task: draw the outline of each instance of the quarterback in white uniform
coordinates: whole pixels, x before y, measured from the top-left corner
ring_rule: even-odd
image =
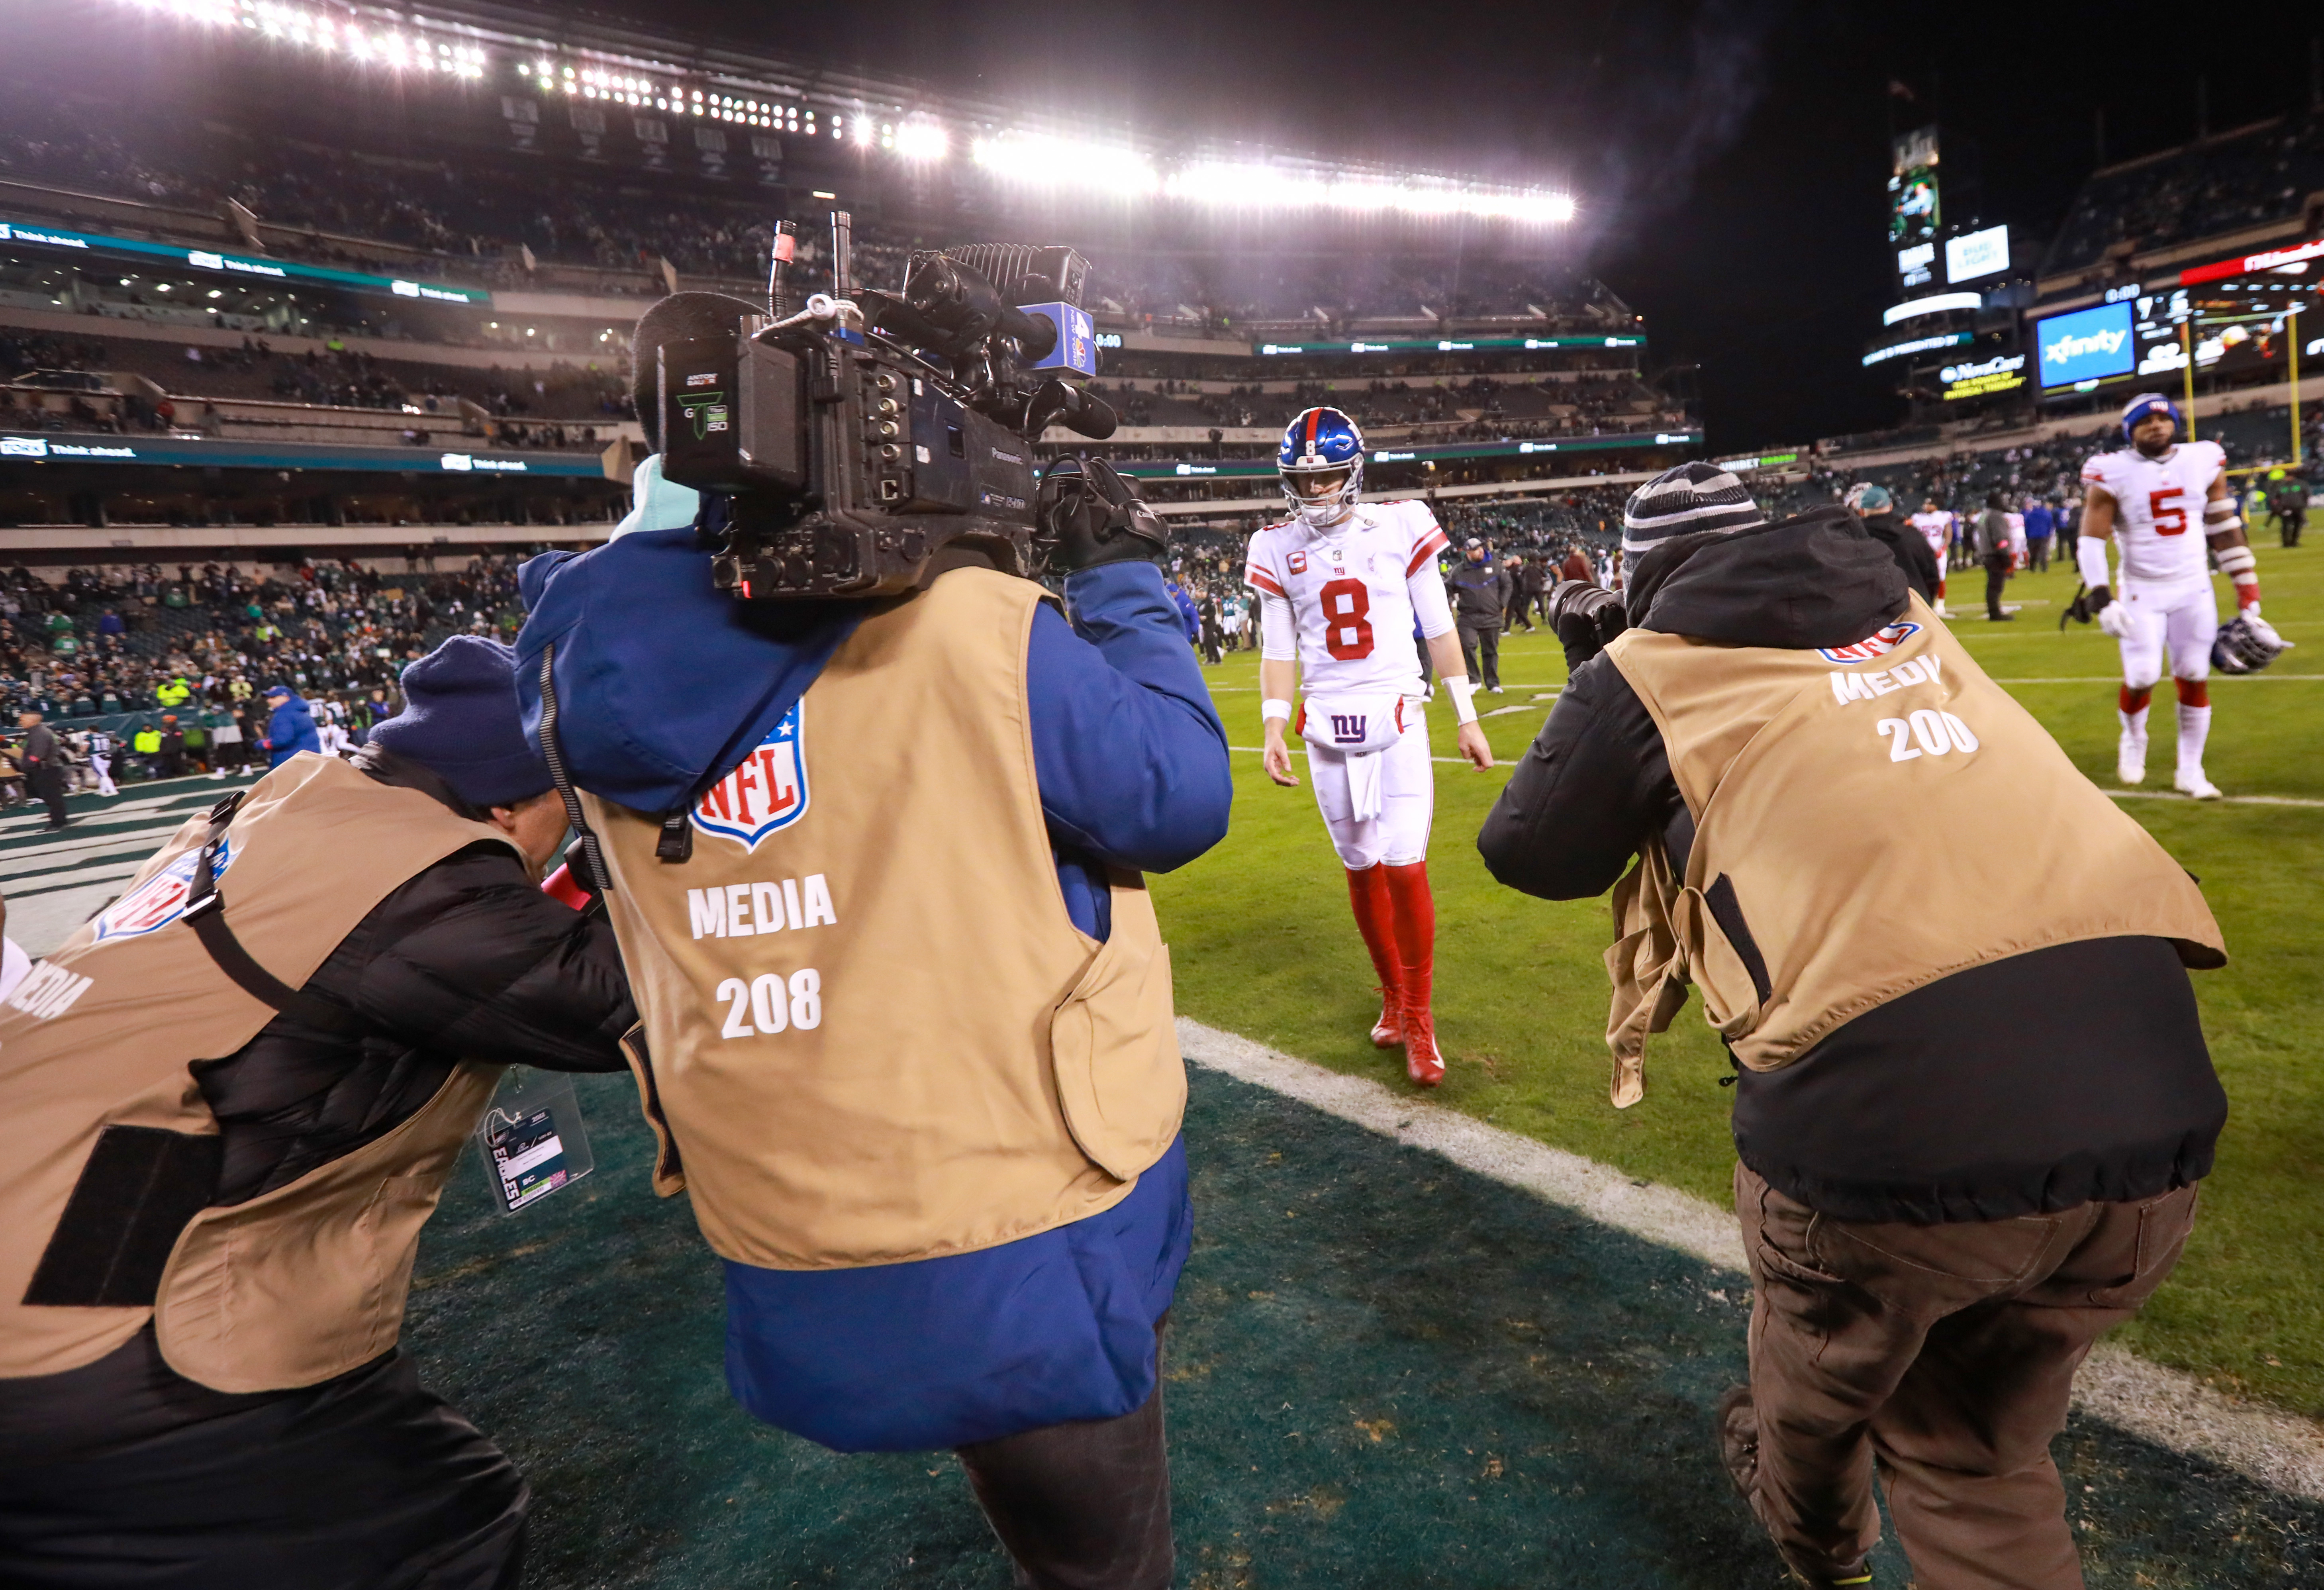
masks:
[[[2166,397],[2148,393],[2131,399],[2120,421],[2128,448],[2093,456],[2080,472],[2087,502],[2076,557],[2100,627],[2119,642],[2125,679],[2119,695],[2118,776],[2132,785],[2144,780],[2150,695],[2161,678],[2166,652],[2179,699],[2175,789],[2199,799],[2218,799],[2221,791],[2204,774],[2203,755],[2212,713],[2207,687],[2219,621],[2206,550],[2232,581],[2239,610],[2254,625],[2262,624],[2255,559],[2229,490],[2222,448],[2212,442],[2175,443],[2180,414]],[[2110,579],[2107,550],[2109,540],[2119,541],[2119,579]]]
[[[1434,794],[1416,631],[1423,638],[1459,718],[1459,750],[1477,768],[1494,762],[1480,726],[1435,557],[1448,540],[1422,503],[1360,503],[1363,441],[1352,420],[1333,408],[1306,410],[1286,428],[1277,464],[1295,515],[1252,536],[1245,579],[1260,594],[1265,771],[1277,785],[1295,786],[1286,726],[1305,737],[1315,798],[1349,880],[1351,906],[1381,984],[1382,1012],[1371,1033],[1378,1047],[1404,1047],[1409,1078],[1434,1086],[1444,1075],[1431,1014],[1434,917],[1425,864]],[[1296,715],[1291,704],[1296,667],[1305,696]]]

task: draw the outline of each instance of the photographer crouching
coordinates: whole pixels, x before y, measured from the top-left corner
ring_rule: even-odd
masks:
[[[25,978],[0,1009],[0,1114],[9,1124],[0,1170],[0,1583],[24,1590],[131,1584],[191,1590],[512,1590],[521,1575],[528,1490],[520,1474],[481,1432],[428,1390],[397,1342],[420,1230],[509,1062],[570,1071],[616,1070],[633,1013],[611,929],[546,897],[536,883],[567,826],[548,768],[524,741],[507,646],[461,635],[403,670],[407,711],[376,727],[355,763],[303,753],[180,828],[115,900]]]
[[[687,1193],[705,1238],[726,1263],[728,1383],[755,1417],[841,1451],[954,1448],[1023,1585],[1160,1590],[1173,1567],[1157,1339],[1192,1234],[1168,959],[1139,873],[1184,865],[1223,837],[1231,795],[1225,740],[1158,570],[1167,535],[1106,464],[1063,460],[1039,485],[1037,525],[1026,443],[956,401],[941,373],[890,342],[843,337],[844,309],[753,335],[754,305],[710,294],[677,294],[647,313],[635,337],[639,409],[672,477],[705,485],[701,528],[637,530],[589,553],[537,558],[521,576],[531,615],[518,642],[540,741],[571,787],[586,847],[573,868],[604,893],[645,1021],[632,1063],[660,1145],[657,1190]],[[804,489],[720,489],[790,445],[779,434],[704,464],[756,361],[773,373],[754,410],[801,414]],[[905,436],[871,467],[917,456],[922,468],[853,477],[859,437]],[[913,511],[945,492],[1020,517]],[[1064,612],[1025,574],[1035,554],[1065,580]],[[685,398],[722,395],[696,430]],[[785,596],[839,580],[864,596]],[[981,473],[975,498],[946,483]]]
[[[1479,850],[1501,883],[1547,899],[1587,899],[1614,886],[1609,1041],[1618,1107],[1642,1097],[1646,1036],[1665,1029],[1694,984],[1735,1064],[1736,1201],[1754,1284],[1749,1384],[1722,1398],[1716,1421],[1723,1464],[1803,1584],[1864,1584],[1881,1525],[1871,1489],[1876,1459],[1921,1590],[2066,1590],[2082,1584],[2049,1443],[2063,1428],[2074,1372],[2098,1337],[2135,1313],[2177,1262],[2226,1113],[2185,968],[2224,965],[2220,933],[2189,874],[2075,769],[2037,722],[1981,671],[1861,525],[1839,505],[1768,524],[1730,474],[1692,463],[1642,486],[1627,505],[1623,545],[1635,559],[1627,600],[1569,581],[1551,597],[1572,679],[1480,833]],[[2009,846],[1948,846],[2004,810],[2014,825]]]

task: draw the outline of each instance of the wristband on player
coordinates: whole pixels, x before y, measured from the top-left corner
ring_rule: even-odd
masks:
[[[1262,701],[1262,723],[1270,723],[1279,718],[1287,724],[1293,715],[1292,704],[1286,700],[1268,698]]]
[[[2216,551],[2217,562],[2221,571],[2228,577],[2235,588],[2239,609],[2248,610],[2258,603],[2259,596],[2255,569],[2255,556],[2247,545],[2235,545]]]
[[[1475,722],[1478,716],[1473,702],[1474,687],[1465,676],[1448,676],[1443,682],[1453,703],[1457,723],[1463,726]]]
[[[2084,583],[2093,590],[2107,587],[2110,583],[2106,539],[2086,535],[2079,537],[2076,551],[2078,569]]]

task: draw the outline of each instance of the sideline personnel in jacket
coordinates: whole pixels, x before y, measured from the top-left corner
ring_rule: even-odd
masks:
[[[2081,1584],[2049,1442],[2063,1428],[2074,1370],[2097,1337],[2136,1311],[2177,1261],[2226,1112],[2184,968],[2224,964],[2220,935],[2192,880],[1991,680],[1907,586],[1892,557],[1839,506],[1768,525],[1725,472],[1690,464],[1641,488],[1626,513],[1626,543],[1640,555],[1625,611],[1591,591],[1560,604],[1572,679],[1482,828],[1479,849],[1499,881],[1543,898],[1585,899],[1615,885],[1609,1030],[1618,1105],[1642,1095],[1646,1037],[1667,1025],[1693,983],[1736,1063],[1737,1205],[1755,1284],[1749,1384],[1721,1400],[1721,1456],[1793,1568],[1812,1585],[1859,1583],[1880,1527],[1870,1484],[1877,1454],[1900,1537],[1923,1590],[2068,1590]],[[2011,846],[1949,847],[1945,837],[2001,809],[2031,815]]]
[[[505,1456],[428,1390],[396,1344],[419,1232],[506,1063],[601,1071],[620,1067],[619,1035],[635,1021],[611,929],[544,897],[534,881],[566,827],[545,766],[523,741],[506,646],[458,636],[404,671],[410,708],[377,729],[355,762],[300,755],[178,833],[116,900],[30,975],[0,1014],[0,1582],[15,1588],[134,1584],[179,1590],[486,1590],[517,1583],[528,1491]]]
[[[1103,540],[1083,526],[1059,541],[1065,606],[956,544],[942,550],[916,593],[880,602],[742,602],[718,592],[694,530],[641,531],[580,555],[548,553],[524,566],[520,678],[537,729],[547,661],[562,763],[609,863],[611,911],[646,1023],[633,1061],[648,1120],[663,1140],[656,1190],[687,1194],[705,1238],[725,1262],[729,1386],[754,1416],[839,1450],[955,1449],[1023,1584],[1146,1589],[1168,1584],[1172,1559],[1157,1340],[1191,1236],[1167,954],[1139,873],[1184,865],[1223,836],[1231,794],[1225,739],[1156,560],[1166,551],[1159,525]],[[640,322],[641,413],[650,412],[655,350],[667,337],[730,335],[750,303],[680,293]]]
[[[320,738],[309,704],[287,685],[279,683],[269,687],[265,694],[270,711],[266,736],[260,744],[269,752],[270,769],[278,768],[300,751],[320,753]]]

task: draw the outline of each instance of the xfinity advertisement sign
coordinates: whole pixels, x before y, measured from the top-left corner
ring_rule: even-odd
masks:
[[[2117,301],[2043,319],[2035,326],[2040,386],[2046,392],[2129,374],[2135,366],[2132,303]]]

